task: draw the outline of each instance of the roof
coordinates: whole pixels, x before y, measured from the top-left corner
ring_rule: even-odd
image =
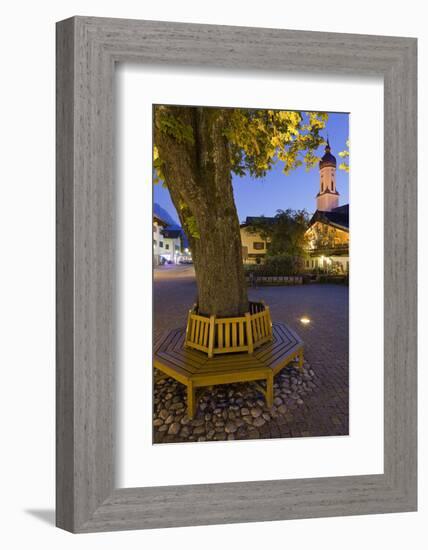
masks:
[[[179,228],[179,226],[177,222],[169,213],[165,208],[161,207],[158,203],[154,202],[153,205],[153,215],[164,222],[165,222],[165,224],[173,228]]]
[[[325,153],[321,159],[319,163],[319,167],[321,168],[324,166],[331,165],[336,166],[336,158],[331,154],[331,150],[330,145],[328,140],[327,139],[327,144],[325,148]]]
[[[347,231],[349,230],[349,204],[332,209],[331,211],[323,211],[317,210],[312,217],[309,223],[310,228],[315,222],[320,221],[321,223],[325,223],[336,226]]]
[[[240,227],[243,227],[255,225],[263,223],[272,224],[277,222],[277,217],[254,216],[247,216],[245,222],[244,222],[240,224]]]
[[[162,235],[166,238],[174,239],[182,237],[181,236],[182,230],[180,229],[167,229],[169,228],[162,230]]]
[[[163,225],[165,228],[168,224],[164,220],[157,215],[155,214],[153,214],[153,221],[156,221],[159,225]]]

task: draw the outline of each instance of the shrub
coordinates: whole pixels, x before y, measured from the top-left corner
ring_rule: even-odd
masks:
[[[298,275],[303,271],[304,265],[304,259],[297,256],[292,256],[284,254],[272,256],[267,256],[264,265],[256,265],[244,266],[247,273],[253,272],[256,276],[281,276]]]

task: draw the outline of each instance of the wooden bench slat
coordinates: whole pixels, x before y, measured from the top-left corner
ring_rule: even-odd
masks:
[[[259,317],[258,316],[258,321],[259,331],[260,337],[263,338],[266,336],[264,328],[264,315]]]
[[[206,348],[208,346],[208,342],[209,328],[209,322],[205,323],[205,328],[204,333],[203,344]]]
[[[177,329],[172,331],[171,331],[166,334],[161,335],[156,341],[153,346],[154,352],[161,347],[163,347],[166,345],[177,336]]]
[[[218,335],[218,346],[219,348],[223,348],[223,325],[222,323],[218,323],[217,325]]]
[[[154,362],[154,366],[159,370],[163,372],[169,376],[175,379],[184,384],[186,383],[189,377],[189,373],[176,366],[172,366],[168,364],[166,364],[163,360],[159,360],[155,359]]]
[[[225,336],[225,347],[226,349],[230,347],[230,324],[226,322],[222,324],[224,324]]]
[[[190,323],[190,327],[191,341],[193,342],[194,340],[196,324],[196,320],[195,320],[192,318],[191,317]]]
[[[232,324],[231,322],[232,332],[232,346],[235,347],[237,346],[237,323],[233,322]]]
[[[219,385],[231,383],[246,382],[257,380],[266,380],[269,374],[269,372],[265,369],[260,370],[255,370],[238,372],[216,373],[199,374],[191,379],[196,388],[210,385]]]
[[[289,353],[291,353],[301,345],[301,344],[283,343],[269,350],[263,350],[259,355],[257,352],[256,356],[260,361],[265,362],[272,362],[277,357]]]
[[[241,347],[245,345],[244,338],[244,322],[240,323],[239,324],[239,346]]]
[[[196,367],[189,363],[184,363],[180,360],[170,355],[163,354],[159,354],[154,361],[160,362],[173,369],[177,369],[187,374],[188,377],[200,371],[200,367]]]
[[[270,340],[253,353],[219,354],[209,358],[207,354],[189,347],[184,348],[185,329],[175,329],[164,335],[156,338],[153,346],[154,366],[167,375],[186,385],[188,389],[188,415],[193,416],[195,409],[195,387],[224,384],[235,382],[255,381],[266,380],[265,395],[268,403],[272,403],[273,395],[273,376],[295,358],[299,356],[299,365],[303,360],[303,343],[296,333],[281,323],[273,323],[271,340],[271,327],[267,317],[263,313],[252,319],[255,341]],[[232,344],[235,348],[243,343],[248,351],[248,344],[245,340],[247,334],[243,322],[238,323],[229,319],[216,324],[217,334],[217,341],[214,345],[214,349],[224,349]],[[208,337],[208,325],[206,317],[198,321],[193,320],[189,328],[193,345],[206,349]]]

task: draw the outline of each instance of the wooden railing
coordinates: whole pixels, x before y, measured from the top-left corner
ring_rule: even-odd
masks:
[[[277,285],[295,285],[302,284],[302,276],[300,275],[282,276],[284,275],[265,275],[262,270],[258,272],[254,272],[254,275],[252,279],[249,275],[245,278],[248,283],[258,284]]]
[[[345,254],[349,253],[349,243],[343,243],[337,244],[329,243],[331,244],[325,243],[327,244],[320,244],[309,249],[306,251],[312,256],[321,254],[330,255],[338,255]]]
[[[210,358],[215,354],[242,352],[252,353],[255,348],[272,339],[272,325],[269,307],[260,302],[250,302],[250,311],[241,317],[221,318],[214,316],[207,317],[198,314],[196,307],[189,311],[186,331],[185,346],[205,352]]]

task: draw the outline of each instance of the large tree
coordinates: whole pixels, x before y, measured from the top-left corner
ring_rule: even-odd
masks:
[[[256,178],[264,177],[274,164],[282,161],[285,173],[303,164],[310,168],[318,160],[314,153],[323,141],[320,130],[325,126],[326,113],[225,108],[191,107],[160,105],[154,107],[154,165],[159,178],[163,180],[169,191],[182,225],[188,237],[194,263],[198,292],[199,311],[203,314],[214,314],[220,316],[236,316],[248,312],[248,301],[243,266],[239,222],[233,194],[232,174],[242,175],[247,174]]]

